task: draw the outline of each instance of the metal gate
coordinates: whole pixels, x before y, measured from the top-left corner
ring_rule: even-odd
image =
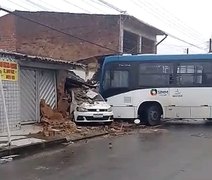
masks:
[[[40,114],[40,101],[41,99],[45,99],[46,103],[48,103],[51,107],[55,107],[57,98],[56,93],[56,80],[55,73],[54,71],[37,69],[21,68],[20,78],[21,92],[21,115],[22,123],[28,122],[35,122],[39,120]]]
[[[24,122],[34,122],[36,121],[38,116],[38,112],[37,92],[37,85],[36,74],[36,70],[30,69],[21,68],[20,73],[20,85],[21,103],[21,121]]]
[[[57,100],[56,93],[56,79],[54,71],[41,70],[40,72],[39,70],[39,79],[38,77],[39,85],[39,99],[45,99],[46,103],[50,105],[53,109],[56,105],[56,98]]]

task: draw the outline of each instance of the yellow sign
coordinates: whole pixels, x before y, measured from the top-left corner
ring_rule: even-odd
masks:
[[[0,72],[1,78],[2,80],[13,81],[17,81],[18,79],[18,64],[14,62],[4,61],[0,61]]]

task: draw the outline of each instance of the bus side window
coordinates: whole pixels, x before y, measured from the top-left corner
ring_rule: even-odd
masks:
[[[177,71],[177,84],[181,86],[189,86],[202,85],[203,83],[203,65],[199,63],[189,63],[185,62],[187,63],[182,63],[178,64]]]

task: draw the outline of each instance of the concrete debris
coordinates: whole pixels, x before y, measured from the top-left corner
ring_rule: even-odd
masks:
[[[12,161],[14,159],[11,157],[7,158],[0,158],[0,164],[4,164]]]
[[[94,88],[97,86],[88,83],[84,81],[79,80],[81,81],[76,80],[78,79],[72,78],[66,78],[65,88],[66,86],[66,88],[69,87],[67,88],[74,87],[80,87],[85,86],[89,88]]]
[[[50,168],[43,166],[39,166],[34,169],[36,170],[48,170]]]
[[[110,141],[109,145],[109,149],[112,149],[112,143]]]
[[[40,105],[41,117],[43,119],[47,119],[54,120],[63,119],[63,118],[62,114],[52,109],[49,104],[46,103],[44,99],[41,99]]]
[[[135,132],[143,134],[157,134],[165,133],[169,132],[165,129],[161,128],[161,125],[156,126],[152,127],[150,127],[143,125],[138,125],[126,122],[113,122],[109,127],[105,128],[109,133],[112,136],[117,136],[121,135],[130,134],[133,132]],[[135,130],[137,131],[134,131]]]
[[[68,78],[76,81],[79,82],[85,83],[85,80],[80,77],[81,76],[75,75],[77,74],[72,71],[69,71],[68,74]]]
[[[99,94],[89,89],[86,94],[87,97],[91,99],[93,99]]]
[[[15,158],[20,156],[18,155],[8,155],[10,156],[5,156],[1,157],[2,159]]]
[[[63,116],[64,120],[68,118],[73,119],[73,111],[75,110],[76,106],[81,104],[85,102],[88,103],[94,103],[92,99],[95,94],[94,92],[90,91],[91,88],[95,88],[96,87],[87,83],[81,78],[74,73],[73,71],[69,71],[68,73],[64,72],[61,72],[61,76],[59,80],[60,84],[58,88],[58,98],[57,109],[52,109],[49,105],[45,104],[44,100],[41,101],[41,105],[43,104],[46,106],[41,108],[45,110],[46,114],[44,114],[44,118],[53,119],[62,119]]]
[[[20,155],[8,155],[10,156],[5,156],[0,158],[0,164],[4,164],[10,162],[15,158],[19,156]]]
[[[57,111],[62,114],[63,118],[65,118],[70,114],[68,114],[70,107],[71,99],[70,95],[66,94],[64,95],[62,95],[58,101],[58,104]]]
[[[65,132],[69,134],[75,132],[76,130],[76,126],[68,117],[65,109],[68,108],[68,105],[65,101],[63,104],[61,100],[61,104],[60,108],[56,109],[53,109],[42,99],[40,103],[41,111],[41,122],[43,126],[43,135],[46,136],[54,136]]]
[[[75,123],[71,121],[68,118],[67,120],[63,119],[53,120],[44,118],[43,120],[42,118],[43,130],[43,135],[46,136],[54,136],[59,135],[70,134],[76,132],[76,127]]]
[[[76,133],[82,136],[86,136],[88,134],[92,132],[102,131],[107,132],[105,128],[103,127],[77,127],[75,123],[68,117],[68,115],[65,116],[61,110],[59,109],[53,109],[44,101],[46,100],[41,100],[41,123],[43,127],[42,134],[42,136],[48,137],[55,136],[66,136],[72,134],[76,134]],[[81,91],[76,91],[80,94]],[[64,105],[64,108],[69,107]],[[85,94],[85,98],[89,98],[86,96]],[[84,102],[83,98],[82,101]],[[60,111],[62,112],[57,112]]]
[[[109,126],[108,130],[111,135],[116,135],[114,136],[119,135],[121,135],[126,134],[137,128],[138,127],[134,124],[132,124],[125,122],[114,122]]]
[[[73,88],[72,90],[74,94],[71,95],[75,95],[71,98],[74,99],[76,101],[77,105],[81,105],[83,103],[87,103],[92,104],[96,101],[94,101],[94,96],[95,98],[97,94],[98,96],[98,94],[90,89],[84,88]]]

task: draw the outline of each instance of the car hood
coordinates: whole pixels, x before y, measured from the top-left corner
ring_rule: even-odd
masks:
[[[85,108],[90,109],[88,108],[95,109],[106,109],[110,108],[110,104],[109,106],[106,102],[102,101],[96,101],[92,104],[86,103],[84,103],[79,106]]]

